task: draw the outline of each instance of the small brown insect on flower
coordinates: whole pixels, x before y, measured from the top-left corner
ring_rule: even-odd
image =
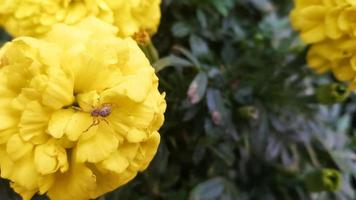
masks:
[[[83,133],[87,132],[93,127],[100,124],[101,121],[105,121],[108,125],[109,123],[105,118],[109,116],[111,114],[112,110],[112,105],[110,104],[102,104],[100,107],[94,108],[93,109],[90,113],[90,114],[93,118],[93,122]]]

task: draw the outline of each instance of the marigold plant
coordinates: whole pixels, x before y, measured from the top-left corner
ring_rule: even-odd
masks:
[[[158,79],[148,61],[135,42],[131,38],[123,39],[117,38],[117,28],[93,18],[89,18],[74,26],[58,24],[41,40],[28,37],[20,37],[6,44],[0,51],[0,114],[1,118],[0,131],[0,159],[1,177],[11,180],[11,187],[26,200],[30,199],[35,193],[46,194],[53,200],[85,200],[95,198],[126,183],[135,177],[138,172],[146,168],[156,153],[160,138],[158,131],[163,122],[166,105],[163,94],[158,91]]]
[[[102,20],[113,24],[119,28],[118,35],[125,37],[131,36],[135,33],[143,30],[153,34],[157,29],[160,19],[160,10],[159,6],[161,1],[157,0],[152,1],[148,0],[127,1],[125,0],[52,0],[45,1],[37,0],[0,0],[0,23],[12,36],[41,36],[50,30],[51,26],[57,23],[64,23],[70,25],[76,24],[88,16],[94,16]]]

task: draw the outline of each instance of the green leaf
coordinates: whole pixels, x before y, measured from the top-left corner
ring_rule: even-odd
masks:
[[[207,88],[208,82],[208,77],[206,73],[205,72],[201,72],[197,74],[197,75],[194,79],[190,85],[187,93],[188,99],[191,104],[196,104],[200,102],[204,96]]]
[[[217,125],[222,125],[226,124],[227,120],[228,114],[226,107],[224,106],[224,102],[221,94],[219,90],[213,89],[208,89],[207,94],[207,105],[211,115],[213,123]]]
[[[350,151],[331,151],[330,154],[339,168],[343,171],[347,173],[352,174],[355,176],[356,176],[356,167],[355,163],[356,157],[355,153],[354,153]]]
[[[176,22],[172,27],[172,32],[174,36],[179,37],[183,37],[187,36],[190,32],[190,28],[187,23],[181,22]]]
[[[227,0],[213,0],[212,3],[218,11],[219,13],[225,17],[228,15],[230,9],[233,5],[233,1]]]
[[[202,28],[206,28],[208,24],[207,19],[205,14],[202,10],[198,9],[197,12],[197,18],[199,22],[199,24],[200,24]]]
[[[215,154],[223,160],[226,164],[226,165],[230,166],[234,163],[235,157],[232,147],[227,144],[220,144],[218,147],[218,148],[211,147],[211,149],[213,152]]]
[[[190,52],[186,49],[184,47],[176,46],[173,48],[181,53],[191,61],[194,65],[196,67],[199,69],[201,68],[201,65],[197,58]]]
[[[225,186],[224,185],[224,179],[217,177],[218,178],[213,178],[209,180],[199,184],[194,188],[190,194],[189,200],[213,200],[219,197],[223,194]]]
[[[209,54],[209,48],[206,42],[201,38],[195,35],[191,35],[189,40],[190,42],[191,49],[194,56],[199,57],[208,56]]]
[[[171,66],[178,67],[188,67],[193,65],[192,63],[185,59],[178,57],[174,55],[169,55],[169,56],[162,58],[153,64],[153,66],[156,72],[157,73],[162,70],[166,68],[167,67]]]
[[[265,12],[269,12],[273,10],[273,6],[271,2],[268,0],[251,0],[251,3],[255,6],[260,10]]]

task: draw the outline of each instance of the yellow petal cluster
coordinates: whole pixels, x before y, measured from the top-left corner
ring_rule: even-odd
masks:
[[[293,28],[300,32],[301,38],[306,44],[311,44],[307,57],[308,65],[318,73],[322,73],[331,70],[338,80],[350,83],[350,89],[355,90],[356,88],[356,50],[355,46],[356,42],[356,0],[294,0],[295,6],[290,14],[290,18]]]
[[[336,40],[328,40],[312,45],[307,54],[307,59],[308,65],[318,73],[323,73],[327,71],[331,70],[334,75],[338,80],[348,82],[349,84],[349,89],[356,90],[356,40],[348,37],[344,37]]]
[[[107,5],[104,0],[30,0],[0,0],[0,22],[10,34],[16,37],[19,36],[41,36],[50,30],[51,26],[57,23],[64,23],[70,25],[78,23],[81,20],[89,16],[95,16],[112,24],[113,14],[111,10]]]
[[[163,114],[166,108],[164,97],[158,90],[158,79],[145,56],[134,41],[129,38],[123,39],[117,38],[117,28],[94,18],[88,18],[74,26],[58,24],[42,39],[36,39],[29,37],[20,37],[4,45],[0,52],[0,159],[1,178],[10,179],[12,188],[22,196],[24,200],[29,200],[35,193],[46,194],[53,200],[84,200],[93,199],[126,183],[135,177],[138,172],[146,169],[156,152],[160,139],[158,131],[164,120]],[[106,116],[97,116],[92,113],[103,108],[112,109]]]
[[[338,39],[344,36],[356,36],[356,0],[295,0],[295,5],[294,9],[290,12],[290,17],[292,25],[296,30],[300,31],[302,40],[307,44],[320,42],[327,39]]]
[[[161,0],[105,0],[108,4],[108,5],[112,10],[114,14],[114,25],[118,27],[120,31],[119,34],[121,36],[131,36],[140,31],[146,31],[151,34],[156,32],[161,18],[160,7]]]
[[[12,35],[16,37],[21,36],[31,36],[38,37],[42,36],[50,30],[51,26],[57,23],[64,23],[69,25],[73,25],[79,23],[83,19],[89,16],[94,16],[102,20],[117,26],[119,29],[118,36],[131,36],[138,31],[145,30],[152,34],[156,32],[160,19],[160,10],[159,8],[161,0],[0,0],[0,24]]]

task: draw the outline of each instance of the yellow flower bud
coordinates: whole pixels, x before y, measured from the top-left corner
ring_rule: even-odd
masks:
[[[311,192],[315,192],[330,191],[330,192],[334,191],[338,191],[340,188],[342,180],[341,172],[337,170],[333,169],[325,168],[323,169],[318,169],[311,171],[304,176],[304,182],[307,189]]]
[[[350,93],[344,85],[336,83],[330,83],[332,84],[327,84],[319,86],[316,90],[316,98],[318,102],[323,104],[330,105],[341,102],[348,98],[348,97],[350,94]]]

